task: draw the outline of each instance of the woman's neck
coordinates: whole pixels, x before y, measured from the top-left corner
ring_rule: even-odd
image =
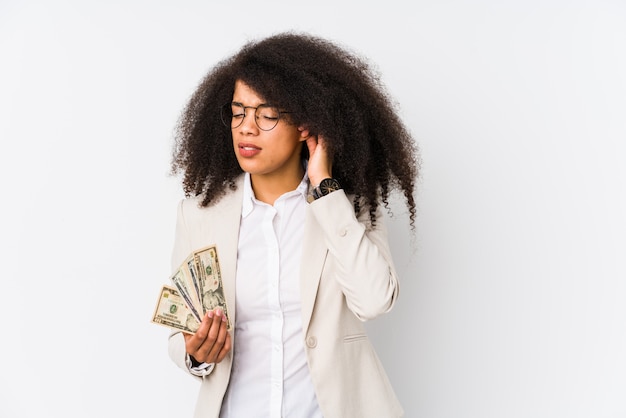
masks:
[[[251,174],[251,183],[256,199],[265,203],[272,205],[282,195],[288,192],[295,190],[301,182],[304,175],[304,168],[300,167],[297,171],[292,174],[282,173],[280,176],[273,173],[269,175],[257,174]]]

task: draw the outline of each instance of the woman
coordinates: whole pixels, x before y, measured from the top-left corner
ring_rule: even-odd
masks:
[[[381,214],[391,192],[398,191],[404,196],[412,227],[415,216],[414,188],[418,173],[417,149],[377,76],[361,57],[317,36],[287,32],[248,43],[239,52],[217,64],[202,81],[184,111],[178,125],[171,172],[181,175],[186,198],[179,205],[172,264],[176,268],[193,251],[211,244],[217,247],[229,319],[218,309],[207,312],[194,335],[174,331],[169,340],[169,353],[174,363],[201,381],[195,417],[322,417],[331,418],[398,417],[404,413],[365,332],[363,322],[391,310],[398,295],[398,283]]]

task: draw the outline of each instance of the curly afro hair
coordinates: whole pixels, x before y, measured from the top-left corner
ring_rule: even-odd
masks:
[[[410,224],[414,227],[416,208],[414,194],[418,176],[419,162],[417,145],[397,114],[395,102],[389,95],[379,77],[365,59],[347,49],[325,39],[307,34],[285,32],[245,44],[236,54],[221,61],[210,70],[192,95],[177,123],[171,170],[172,174],[182,174],[183,189],[187,197],[202,195],[201,206],[207,206],[215,202],[236,184],[235,180],[242,172],[232,147],[231,130],[221,122],[220,109],[232,100],[236,80],[241,80],[268,102],[291,111],[289,120],[299,126],[306,126],[313,135],[323,135],[333,158],[333,177],[337,178],[347,193],[354,195],[355,213],[367,206],[372,222],[377,208],[381,203],[387,208],[390,192],[397,190],[403,195],[409,212]],[[302,159],[308,158],[308,150],[303,146]]]

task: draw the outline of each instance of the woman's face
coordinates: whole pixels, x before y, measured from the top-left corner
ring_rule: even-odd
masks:
[[[233,145],[237,160],[243,171],[248,172],[254,177],[275,178],[283,181],[287,178],[294,181],[300,181],[304,173],[300,159],[302,145],[305,140],[303,129],[293,125],[282,115],[275,127],[267,131],[261,130],[255,121],[255,108],[266,102],[253,90],[243,82],[236,81],[232,102],[245,107],[245,117],[241,113],[233,118],[243,118],[240,125],[232,130]],[[284,112],[290,109],[279,109]]]

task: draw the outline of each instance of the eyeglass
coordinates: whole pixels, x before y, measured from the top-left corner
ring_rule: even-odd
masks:
[[[221,119],[224,125],[233,129],[239,127],[244,121],[246,114],[246,109],[255,109],[255,122],[259,129],[266,131],[272,130],[278,123],[282,114],[293,113],[286,111],[280,111],[277,107],[267,104],[261,104],[256,107],[241,105],[243,104],[232,102],[221,107]]]

